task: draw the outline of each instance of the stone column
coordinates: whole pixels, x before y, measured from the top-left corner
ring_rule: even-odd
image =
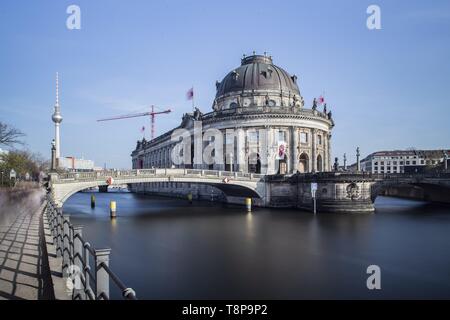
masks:
[[[316,156],[317,158],[316,149],[316,136],[317,134],[316,129],[312,129],[311,132],[311,159],[310,161],[311,167],[310,171],[312,172],[316,172],[316,165],[317,161]]]
[[[261,173],[263,174],[267,174],[268,172],[268,166],[269,160],[268,162],[269,150],[269,127],[265,126],[264,128],[260,129],[259,130],[259,138],[258,142],[259,146],[259,150],[261,165]]]
[[[246,155],[245,148],[245,131],[241,128],[237,128],[237,137],[236,141],[237,143],[235,155],[234,155],[236,163],[236,171],[241,171],[245,172],[245,163],[246,163],[245,159]]]
[[[332,138],[331,134],[328,133],[327,136],[327,147],[326,151],[328,155],[328,164],[327,162],[328,167],[328,171],[332,171],[330,170],[331,168],[331,136]]]
[[[321,133],[322,139],[323,146],[322,144],[323,152],[323,160],[322,171],[326,172],[327,171],[332,171],[330,170],[329,169],[329,162],[330,158],[328,152],[328,133],[326,132],[323,132]]]
[[[298,155],[299,149],[298,150],[299,142],[299,133],[296,127],[292,127],[291,130],[291,150],[292,158],[291,173],[296,173],[298,165],[299,153]]]

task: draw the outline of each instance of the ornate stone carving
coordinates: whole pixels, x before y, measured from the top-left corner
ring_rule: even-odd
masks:
[[[361,197],[360,190],[356,183],[352,182],[346,188],[347,195],[346,193],[347,198],[349,198],[353,200],[355,199],[359,199]]]

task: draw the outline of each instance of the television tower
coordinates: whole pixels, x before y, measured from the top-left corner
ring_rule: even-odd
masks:
[[[54,112],[52,116],[52,119],[55,124],[55,139],[56,159],[60,159],[60,123],[61,123],[63,119],[60,112],[59,97],[59,86],[58,71],[56,74],[56,100],[54,108]]]

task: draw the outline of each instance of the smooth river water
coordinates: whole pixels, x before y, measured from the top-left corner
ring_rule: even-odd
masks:
[[[69,199],[63,209],[65,214],[70,214],[72,223],[83,226],[84,237],[96,248],[108,247],[112,249],[110,265],[127,286],[134,288],[139,299],[369,299],[392,298],[450,298],[450,208],[401,199],[379,197],[376,202],[376,214],[313,214],[296,210],[280,210],[255,208],[250,215],[242,207],[206,202],[195,202],[191,206],[185,200],[112,192],[108,193],[96,193],[97,205],[95,209],[90,208],[90,193],[77,193]],[[368,265],[378,265],[381,269],[381,290],[368,290],[366,285]],[[118,217],[112,221],[109,217],[109,200],[117,200]],[[111,289],[112,298],[120,298],[120,293]]]

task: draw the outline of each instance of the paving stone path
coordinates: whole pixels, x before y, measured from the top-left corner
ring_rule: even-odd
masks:
[[[12,193],[0,190],[0,300],[5,299],[15,300],[20,299],[34,300],[41,299],[54,299],[53,289],[46,247],[42,215],[44,191],[37,189],[31,190],[20,190]]]

